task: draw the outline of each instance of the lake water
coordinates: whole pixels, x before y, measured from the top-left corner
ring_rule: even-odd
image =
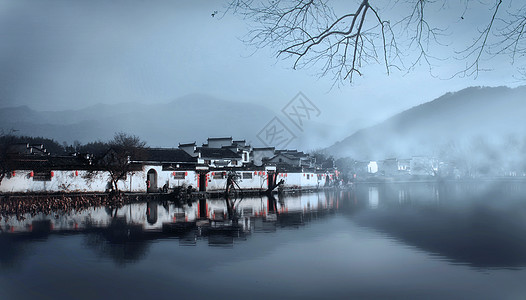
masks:
[[[237,199],[232,201],[238,217],[232,222],[225,199],[210,200],[178,205],[168,202],[133,203],[118,209],[91,208],[76,212],[60,212],[50,215],[27,215],[25,219],[3,218],[0,223],[0,299],[96,299],[101,298],[170,299],[376,299],[526,299],[526,184],[518,182],[481,182],[475,183],[434,184],[430,183],[359,185],[350,190],[291,195],[269,199],[265,197]]]

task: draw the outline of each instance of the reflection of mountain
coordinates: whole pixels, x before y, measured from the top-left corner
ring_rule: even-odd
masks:
[[[442,151],[452,151],[460,147],[476,146],[480,150],[480,137],[484,138],[486,143],[500,145],[507,142],[508,138],[514,136],[520,140],[526,132],[524,124],[524,115],[526,115],[526,86],[513,89],[502,87],[488,88],[471,87],[454,93],[446,94],[430,102],[417,106],[398,114],[379,124],[356,132],[327,149],[331,154],[339,156],[350,156],[356,159],[383,159],[391,157],[402,157],[414,155],[440,155],[438,147],[446,148]]]
[[[526,190],[524,184],[497,186],[490,189],[480,189],[481,185],[457,187],[434,185],[421,186],[417,188],[402,185],[373,187],[360,187],[357,197],[362,201],[361,206],[366,207],[367,194],[370,188],[378,190],[380,202],[376,209],[362,209],[353,212],[353,221],[360,225],[380,231],[404,243],[444,257],[453,262],[465,264],[479,268],[514,268],[526,266],[526,211],[521,197]]]

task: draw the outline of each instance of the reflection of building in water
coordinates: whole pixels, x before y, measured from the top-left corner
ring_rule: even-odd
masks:
[[[400,189],[398,192],[398,197],[399,203],[403,203],[411,201],[410,200],[410,193],[405,189]]]
[[[18,219],[14,217],[4,218],[0,221],[0,229],[3,233],[43,233],[47,234],[62,232],[78,233],[102,230],[108,237],[106,229],[111,228],[112,237],[120,237],[119,232],[125,233],[132,228],[136,238],[160,235],[177,236],[183,244],[195,244],[198,237],[207,237],[210,244],[232,244],[234,240],[243,239],[253,231],[274,231],[278,227],[296,227],[305,223],[305,214],[330,210],[336,207],[339,197],[334,197],[332,192],[328,193],[312,193],[295,197],[277,198],[271,197],[247,198],[230,200],[220,199],[209,199],[182,205],[171,203],[156,201],[129,204],[119,208],[91,207],[78,212],[62,213],[58,212],[51,215],[38,214],[33,216],[26,214]],[[233,208],[233,213],[228,212],[228,202]]]
[[[13,239],[22,236],[28,241],[39,239],[55,234],[81,234],[86,236],[88,246],[104,255],[109,256],[119,264],[140,259],[145,256],[151,240],[170,238],[176,238],[180,245],[197,245],[201,240],[212,246],[232,246],[238,241],[243,241],[256,232],[272,232],[284,227],[297,228],[314,219],[321,218],[338,207],[340,197],[334,191],[328,191],[324,193],[310,193],[292,197],[266,197],[233,199],[203,199],[197,202],[181,203],[154,201],[128,204],[120,208],[92,207],[77,212],[73,211],[66,213],[58,212],[48,215],[42,214],[5,218],[0,221],[0,239]]]
[[[369,199],[368,197],[369,202],[369,206],[372,208],[377,208],[379,204],[379,196],[378,187],[374,186],[370,186],[372,187],[369,187]]]

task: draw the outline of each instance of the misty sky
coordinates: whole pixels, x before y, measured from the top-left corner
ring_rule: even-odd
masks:
[[[499,67],[494,71],[480,74],[477,79],[469,78],[442,79],[462,68],[463,62],[453,60],[443,61],[438,78],[430,74],[427,66],[418,66],[410,74],[397,73],[387,76],[382,68],[371,68],[353,84],[331,89],[332,78],[316,78],[317,70],[309,69],[292,70],[290,61],[277,60],[272,49],[264,49],[255,53],[239,39],[247,32],[246,22],[229,14],[223,18],[211,17],[211,12],[223,10],[226,1],[116,0],[0,0],[0,107],[25,105],[38,110],[57,110],[83,108],[97,103],[146,102],[166,102],[191,93],[202,93],[227,100],[260,103],[277,112],[301,90],[321,109],[320,121],[332,125],[344,125],[358,120],[379,121],[397,112],[434,99],[444,93],[476,85],[496,86],[501,85],[515,86],[521,84],[508,61],[487,62],[487,68]],[[487,10],[466,15],[466,19],[483,17]],[[455,32],[467,28],[452,23]]]

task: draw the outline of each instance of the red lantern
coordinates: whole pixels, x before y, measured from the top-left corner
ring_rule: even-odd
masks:
[[[54,177],[54,172],[52,170],[50,173],[51,177]]]
[[[257,171],[254,171],[254,175],[257,175]]]
[[[30,177],[34,177],[34,173],[32,170],[30,173]]]
[[[189,175],[188,174],[188,172],[185,172],[185,176]]]
[[[75,176],[78,176],[78,170],[75,171]]]
[[[11,175],[13,178],[16,174],[15,170],[14,172],[13,170]]]

